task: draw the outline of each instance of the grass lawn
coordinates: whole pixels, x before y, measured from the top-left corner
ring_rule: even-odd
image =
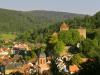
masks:
[[[9,39],[13,40],[17,37],[16,36],[15,34],[9,34],[11,33],[5,34],[6,33],[1,33],[0,35],[0,39],[4,39],[5,41],[5,39],[9,40]]]

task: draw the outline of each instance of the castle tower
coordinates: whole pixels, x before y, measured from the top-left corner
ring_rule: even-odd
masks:
[[[69,25],[64,22],[63,22],[60,27],[60,31],[67,30],[65,31],[69,30]]]
[[[80,36],[85,38],[86,40],[86,29],[82,27],[80,27],[80,28],[76,30],[79,32]]]

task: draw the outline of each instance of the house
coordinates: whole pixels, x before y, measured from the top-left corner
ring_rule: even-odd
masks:
[[[24,53],[28,51],[31,51],[31,49],[28,44],[22,43],[14,43],[14,45],[12,49],[12,54],[15,54]]]
[[[11,49],[2,47],[1,49],[0,47],[0,56],[4,56],[9,54],[9,50]]]
[[[19,49],[24,50],[22,49],[26,50],[30,50],[29,46],[27,45],[29,44],[21,43],[17,43],[12,47],[15,49]]]
[[[79,71],[79,67],[76,65],[74,64],[69,66],[69,70],[70,74],[73,74],[78,72]]]

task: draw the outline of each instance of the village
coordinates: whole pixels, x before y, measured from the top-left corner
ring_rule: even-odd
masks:
[[[55,67],[56,68],[57,68],[60,74],[60,72],[62,72],[67,75],[72,75],[70,74],[78,73],[80,71],[81,67],[80,68],[79,64],[72,64],[74,63],[69,64],[71,60],[75,55],[77,53],[70,52],[69,50],[74,47],[70,46],[72,45],[65,46],[62,51],[59,55],[59,56],[54,57],[53,55],[48,52],[50,51],[46,51],[46,44],[37,43],[37,44],[33,46],[36,48],[44,47],[42,48],[45,50],[36,51],[36,55],[34,56],[32,56],[32,48],[29,44],[22,42],[13,42],[13,45],[12,46],[7,48],[8,47],[2,46],[0,49],[0,66],[1,70],[0,70],[2,75],[9,74],[15,75],[13,74],[16,73],[16,75],[22,75],[20,74],[25,75],[52,75],[52,69],[54,72],[54,70],[56,71]],[[84,37],[82,38],[86,39],[86,29],[81,27],[78,29],[73,29],[76,30],[78,32],[79,32],[80,37]],[[68,31],[70,30],[70,26],[64,22],[60,25],[60,31]],[[81,63],[87,62],[88,60],[93,61],[94,61],[93,59],[89,59],[89,58],[84,57],[82,58],[81,59]],[[74,48],[73,52],[74,51],[77,50],[80,46],[80,45],[79,41],[76,46],[78,48]],[[50,36],[58,36],[58,34],[59,33],[55,32]],[[7,43],[7,42],[8,41],[4,42]],[[56,67],[53,66],[55,65]],[[77,61],[77,58],[76,59]]]
[[[0,75],[100,75],[100,0],[78,0],[80,1],[72,0],[0,0]]]

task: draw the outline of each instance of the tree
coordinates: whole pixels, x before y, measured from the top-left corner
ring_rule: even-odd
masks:
[[[58,36],[60,40],[61,40],[67,45],[76,45],[80,40],[80,36],[78,31],[74,30],[69,30],[67,31],[60,31]]]
[[[81,64],[82,69],[80,71],[78,75],[99,75],[100,73],[99,74],[100,70],[100,63],[97,57],[96,56],[95,61],[89,61],[89,60],[86,62]]]
[[[87,28],[95,28],[94,20],[92,16],[90,16],[86,15],[83,20],[83,25]]]
[[[65,46],[65,44],[61,41],[59,41],[55,44],[54,49],[56,55],[60,55],[63,50],[64,50]]]
[[[49,39],[49,43],[54,45],[54,44],[58,42],[58,36],[56,35],[51,35],[51,37]]]
[[[100,27],[100,11],[98,12],[93,16],[94,18],[96,28]]]
[[[91,44],[92,44],[92,41],[89,39],[84,40],[83,42],[81,42],[80,46],[80,50],[83,52],[88,52],[93,48]]]
[[[82,43],[81,41],[80,48],[81,52],[85,54],[86,54],[91,51],[94,50],[95,50],[96,46],[95,48],[96,43],[94,42],[92,41],[94,40],[89,39],[85,39]]]
[[[98,29],[96,29],[95,36],[95,40],[99,41],[98,42],[98,46],[100,46],[100,30]]]
[[[31,37],[31,32],[27,31],[25,32],[17,35],[17,36],[16,40],[19,41],[25,42],[30,41]]]
[[[93,39],[92,42],[95,48],[98,48],[99,45],[98,44],[99,41],[97,39]]]
[[[68,44],[69,37],[70,39],[71,37],[70,33],[66,32],[68,31],[60,31],[58,35],[59,40],[61,40],[66,44]]]
[[[73,64],[75,64],[79,66],[82,62],[82,58],[80,54],[76,54],[72,57],[71,62]]]

